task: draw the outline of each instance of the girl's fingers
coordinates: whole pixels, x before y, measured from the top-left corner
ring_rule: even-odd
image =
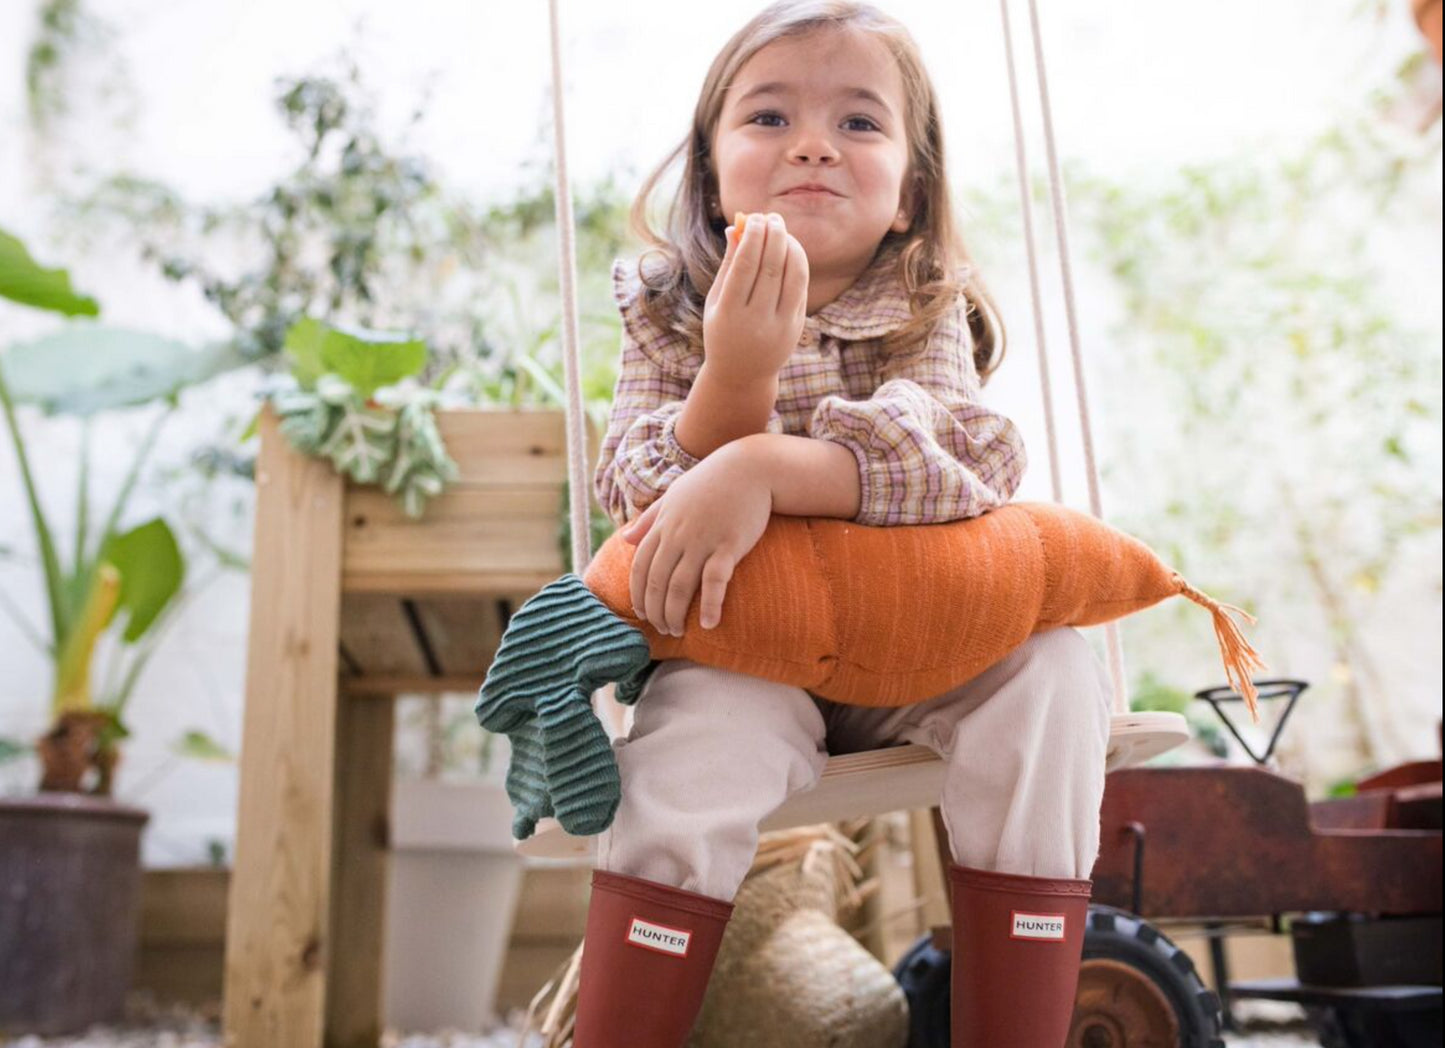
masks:
[[[679,637],[683,634],[690,606],[697,591],[701,570],[701,563],[695,557],[684,557],[677,565],[668,584],[665,599],[664,616],[668,632]]]
[[[720,304],[727,309],[740,309],[746,306],[752,295],[760,258],[762,254],[765,227],[764,216],[754,213],[748,217],[736,248],[734,261],[729,270],[728,279],[722,290]]]
[[[644,598],[647,621],[660,633],[666,634],[670,633],[666,617],[666,603],[672,577],[684,552],[682,546],[677,543],[666,544],[659,542],[657,550],[650,563],[644,587]]]
[[[653,530],[638,545],[632,564],[629,580],[630,597],[634,615],[639,619],[646,620],[646,586],[653,559],[660,544],[660,533]]]
[[[714,279],[712,287],[720,296],[727,274],[731,269],[737,253],[737,246],[742,230],[741,226],[735,224],[727,227],[725,231],[725,251]],[[716,296],[710,291],[708,298],[715,300]]]
[[[795,237],[787,236],[787,246],[786,265],[778,299],[778,312],[786,314],[799,307],[805,311],[809,278],[809,268],[806,253]]]
[[[703,569],[701,581],[700,625],[704,629],[712,629],[719,624],[726,590],[732,576],[736,561],[730,556],[720,552],[714,554],[707,562]]]
[[[753,293],[764,304],[771,307],[778,301],[778,292],[783,280],[790,240],[781,216],[773,214],[767,218],[765,240]]]
[[[651,529],[652,525],[656,518],[661,503],[660,499],[651,505],[635,520],[623,528],[620,533],[623,541],[636,546]]]

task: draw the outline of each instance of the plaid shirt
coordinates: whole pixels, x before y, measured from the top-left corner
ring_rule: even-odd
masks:
[[[857,458],[861,484],[860,525],[932,524],[977,516],[1006,502],[1020,483],[1027,459],[1017,427],[983,405],[963,303],[937,325],[922,356],[892,368],[879,368],[878,340],[910,319],[907,295],[890,260],[873,266],[839,297],[807,318],[799,344],[779,375],[779,391],[766,431],[828,440],[849,448]],[[666,491],[676,478],[699,461],[680,446],[673,431],[704,357],[681,337],[648,321],[642,309],[636,263],[619,260],[613,266],[614,293],[623,321],[621,366],[594,484],[601,505],[617,525],[632,520]]]

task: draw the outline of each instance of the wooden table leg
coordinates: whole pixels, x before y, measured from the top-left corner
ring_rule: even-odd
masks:
[[[322,1044],[329,922],[344,484],[328,464],[291,451],[269,410],[261,421],[262,446],[256,474],[257,503],[236,849],[228,909],[224,1002],[225,1042],[229,1048],[318,1048]]]
[[[377,1048],[382,1030],[386,885],[389,867],[392,746],[395,707],[391,697],[360,698],[343,694],[338,712],[338,753],[336,773],[336,819],[333,855],[331,949],[326,1004],[325,1048]]]

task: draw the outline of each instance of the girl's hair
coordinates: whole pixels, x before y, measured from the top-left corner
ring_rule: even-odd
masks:
[[[956,225],[945,171],[943,135],[936,94],[913,39],[904,26],[872,6],[852,0],[777,0],[736,33],[714,59],[703,85],[688,137],[648,176],[631,207],[631,229],[648,246],[639,262],[643,308],[651,320],[685,337],[693,348],[703,347],[703,306],[724,254],[726,218],[711,218],[707,203],[719,193],[711,168],[712,144],[728,89],[745,63],[768,43],[824,30],[861,29],[880,38],[897,61],[906,94],[909,159],[907,175],[916,191],[914,216],[907,232],[887,232],[874,259],[893,258],[910,299],[911,321],[882,340],[884,360],[903,360],[921,351],[935,325],[965,296],[978,376],[985,381],[1003,358],[1005,335],[995,305],[976,272]],[[665,234],[654,230],[647,213],[650,200],[663,177],[680,155],[687,157],[681,185],[668,210]]]

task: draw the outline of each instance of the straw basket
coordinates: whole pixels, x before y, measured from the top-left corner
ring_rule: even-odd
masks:
[[[764,834],[752,870],[740,889],[689,1048],[903,1048],[908,1039],[908,1009],[904,995],[888,969],[836,923],[860,903],[867,886],[859,886],[861,872],[855,860],[856,843],[828,825]],[[547,1048],[570,1048],[581,950],[580,946],[558,980],[546,986],[532,1005],[536,1016],[551,995],[541,1026]]]

